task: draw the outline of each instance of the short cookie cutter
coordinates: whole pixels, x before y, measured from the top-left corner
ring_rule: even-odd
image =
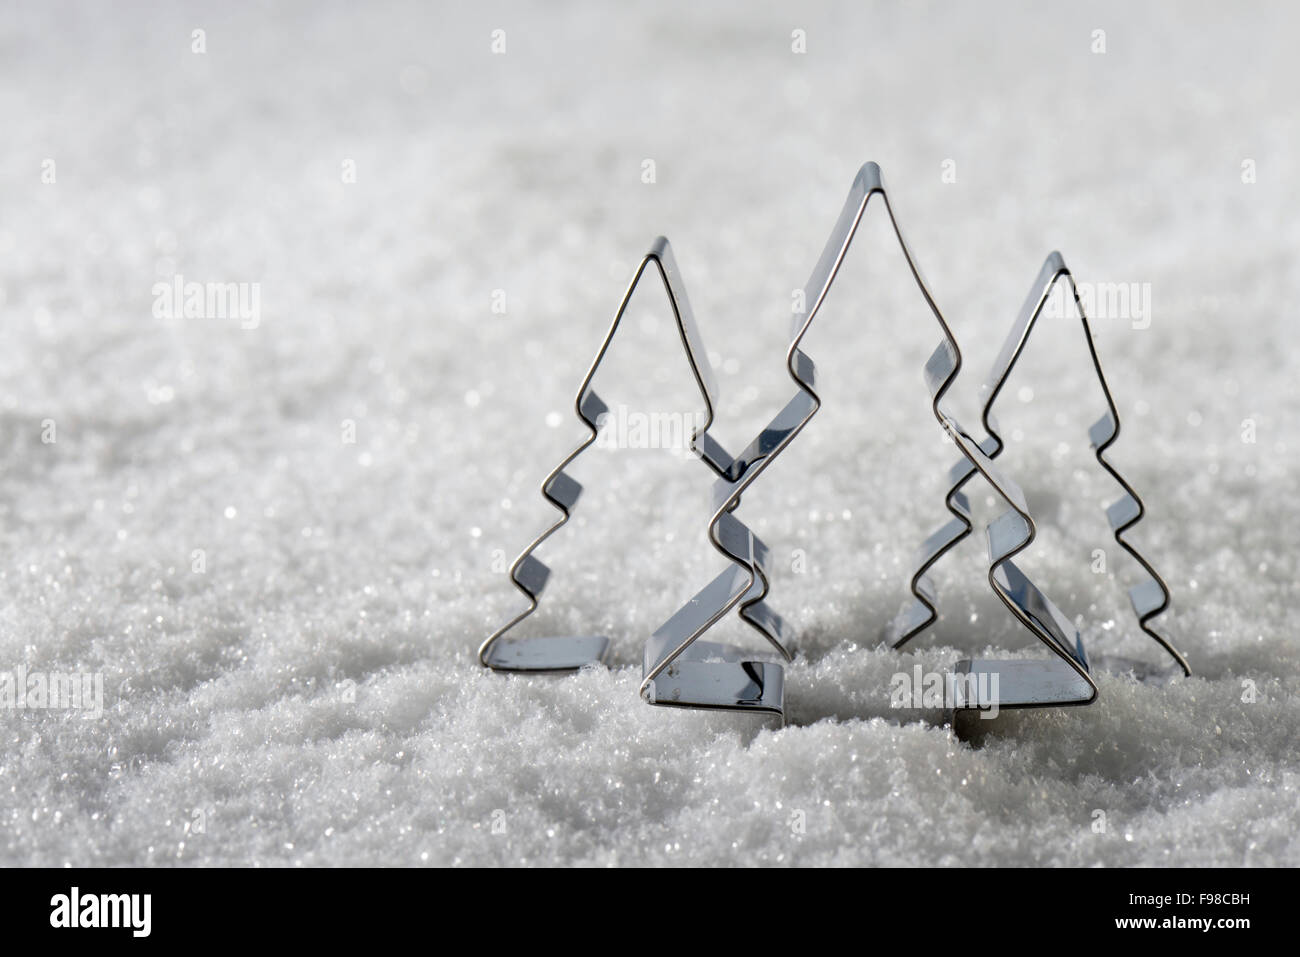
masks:
[[[551,570],[532,553],[568,520],[584,487],[564,470],[595,441],[609,407],[592,388],[593,379],[613,339],[640,280],[652,263],[658,270],[671,305],[679,335],[705,407],[705,417],[692,434],[691,448],[717,475],[724,475],[732,460],[720,444],[704,433],[712,421],[716,384],[668,239],[659,236],[652,244],[631,281],[612,322],[577,393],[574,411],[591,433],[543,480],[541,493],[562,515],[524,549],[509,569],[510,579],[529,601],[529,606],[486,639],[478,650],[480,663],[494,670],[510,672],[572,672],[588,664],[604,662],[611,644],[608,636],[507,637],[507,633],[536,609],[548,579]]]
[[[786,366],[799,392],[714,484],[714,506],[708,529],[710,541],[732,564],[653,634],[645,648],[641,693],[650,704],[758,712],[784,716],[783,671],[779,663],[750,660],[729,647],[698,640],[734,607],[788,661],[793,629],[764,603],[769,584],[763,567],[769,551],[734,514],[742,494],[805,426],[821,405],[815,389],[816,366],[798,346],[826,297],[871,198],[880,194],[896,237],[918,287],[939,326],[943,338],[924,368],[935,417],[957,444],[972,471],[981,473],[1010,508],[990,529],[990,584],[1018,619],[1068,665],[1073,674],[1057,697],[1085,704],[1097,695],[1080,644],[1067,639],[1068,620],[1010,560],[1033,540],[1033,526],[1021,489],[999,472],[988,455],[942,406],[942,399],[961,368],[961,352],[920,271],[897,222],[877,164],[867,162],[857,174],[835,226],[805,288],[810,309],[795,318]],[[949,506],[969,533],[969,507],[958,508],[950,495]],[[976,699],[971,706],[980,707],[987,703]]]
[[[1169,589],[1148,561],[1122,536],[1144,516],[1145,509],[1136,492],[1103,455],[1119,436],[1119,416],[1099,361],[1091,329],[1073,278],[1058,251],[1047,258],[983,386],[982,421],[987,437],[975,445],[979,456],[968,454],[949,471],[948,509],[956,516],[925,540],[918,552],[917,569],[910,582],[913,600],[888,630],[887,640],[898,649],[937,621],[937,594],[928,573],[932,566],[971,531],[970,506],[963,487],[976,473],[975,460],[996,458],[1005,447],[992,410],[1057,282],[1065,279],[1074,297],[1096,376],[1106,399],[1107,411],[1088,431],[1099,463],[1124,488],[1124,495],[1105,510],[1116,540],[1139,564],[1148,576],[1128,592],[1141,628],[1169,654],[1185,676],[1192,673],[1183,655],[1147,623],[1169,607]],[[998,676],[996,702],[982,700],[974,695],[957,708],[1019,708],[1091,703],[1097,692],[1089,667],[1077,629],[1051,603],[1043,604],[1016,567],[1006,560],[1011,539],[1026,534],[1031,541],[1035,528],[1023,506],[1023,493],[1015,496],[1019,519],[1007,513],[989,525],[990,582],[1021,620],[1034,619],[1051,633],[1050,647],[1071,667],[1062,669],[1059,661],[969,659],[957,663],[958,675]],[[1136,663],[1111,659],[1109,663],[1133,668]],[[1087,688],[1076,680],[1085,677]],[[997,555],[1005,555],[998,568]]]

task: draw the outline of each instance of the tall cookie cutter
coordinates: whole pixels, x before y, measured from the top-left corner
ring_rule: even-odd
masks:
[[[477,653],[481,664],[494,670],[508,672],[570,672],[606,660],[612,642],[605,635],[579,636],[507,637],[508,632],[533,613],[549,578],[551,569],[532,553],[567,522],[584,487],[564,470],[595,441],[609,407],[592,388],[593,379],[614,338],[638,284],[652,263],[659,273],[672,308],[680,339],[704,405],[704,417],[691,434],[691,449],[716,475],[724,475],[733,462],[721,445],[705,432],[713,419],[717,386],[669,241],[662,236],[655,239],[630,282],[612,322],[578,390],[574,412],[591,433],[551,471],[541,485],[542,496],[562,514],[521,552],[509,568],[510,579],[528,600],[529,606],[484,640]]]
[[[961,353],[901,231],[877,164],[869,161],[858,173],[831,234],[804,290],[808,311],[795,318],[785,367],[799,391],[714,484],[713,509],[708,528],[710,543],[732,563],[653,634],[645,647],[641,694],[650,704],[757,712],[784,716],[784,674],[780,663],[748,659],[733,648],[698,640],[734,608],[788,661],[794,630],[764,603],[768,590],[766,546],[734,515],[742,494],[809,422],[819,407],[814,362],[799,347],[830,288],[871,198],[880,195],[901,249],[919,289],[941,330],[942,340],[924,367],[933,415],[962,452],[973,473],[981,473],[1009,508],[990,528],[990,585],[1018,619],[1067,665],[1074,679],[1063,683],[1056,696],[1067,703],[1088,703],[1097,695],[1080,642],[1068,640],[1069,623],[1055,605],[1010,560],[1033,541],[1034,527],[1020,487],[1000,473],[986,452],[941,404],[961,367]],[[959,509],[950,495],[949,506],[968,534],[971,528],[969,506]],[[971,706],[988,706],[977,699]]]
[[[986,435],[976,446],[989,461],[998,456],[1005,447],[992,409],[1058,282],[1064,280],[1074,298],[1095,373],[1108,409],[1088,431],[1098,462],[1121,486],[1125,493],[1105,510],[1116,542],[1138,562],[1147,576],[1128,592],[1140,627],[1172,658],[1185,677],[1192,672],[1184,656],[1148,623],[1168,608],[1170,597],[1167,586],[1152,566],[1123,535],[1145,515],[1145,507],[1133,488],[1105,458],[1105,452],[1119,438],[1119,415],[1101,366],[1091,328],[1072,275],[1059,252],[1049,254],[980,391],[983,398],[981,418]],[[946,504],[955,517],[928,537],[919,550],[910,584],[913,600],[888,629],[887,640],[898,649],[937,621],[937,593],[928,571],[971,531],[970,506],[963,488],[976,473],[969,455],[950,469]],[[1070,689],[1085,690],[1055,662],[966,659],[957,664],[958,675],[998,675],[998,707],[1008,708],[1090,703],[1095,694],[1076,701]],[[1056,639],[1074,646],[1070,670],[1077,673],[1077,665],[1090,669],[1077,629],[1057,611],[1047,609]],[[995,590],[1025,591],[1014,566],[1009,566]],[[990,525],[990,550],[995,552],[994,531]],[[967,707],[980,706],[967,699]]]

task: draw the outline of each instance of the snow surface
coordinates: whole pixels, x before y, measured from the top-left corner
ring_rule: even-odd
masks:
[[[0,712],[0,862],[7,864],[1300,864],[1300,665],[1296,664],[1297,394],[1292,310],[1300,273],[1294,5],[972,5],[641,4],[73,5],[8,3],[0,20],[0,113],[10,134],[1,155],[0,668],[103,673],[106,713],[96,721],[65,711]],[[771,603],[801,627],[800,658],[787,674],[788,727],[644,706],[637,697],[641,641],[721,566],[702,538],[708,477],[701,464],[659,451],[591,452],[574,470],[588,488],[572,524],[544,548],[554,584],[521,633],[610,633],[616,666],[561,679],[502,677],[479,668],[473,649],[523,601],[500,569],[552,518],[537,483],[581,435],[571,398],[638,258],[658,232],[671,237],[723,387],[717,435],[734,450],[779,408],[793,388],[781,368],[792,292],[808,277],[857,167],[880,161],[904,228],[969,360],[955,408],[973,426],[977,385],[1048,250],[1059,247],[1081,281],[1150,283],[1152,322],[1098,321],[1098,346],[1124,421],[1114,460],[1151,508],[1135,537],[1172,585],[1175,609],[1160,624],[1186,652],[1198,676],[1162,688],[1104,676],[1097,706],[1003,716],[974,746],[955,740],[933,713],[903,725],[887,705],[890,675],[976,653],[1038,653],[989,592],[977,535],[938,569],[944,623],[901,655],[878,646],[879,630],[900,606],[912,548],[942,517],[942,473],[954,454],[928,412],[920,368],[939,336],[876,209],[805,346],[825,374],[824,409],[741,506],[779,558]],[[1025,486],[1044,531],[1023,565],[1082,626],[1091,650],[1146,655],[1123,594],[1136,570],[1109,542],[1100,507],[1119,493],[1090,458],[1084,429],[1101,411],[1076,324],[1044,325],[1001,403],[1009,469]],[[646,287],[598,385],[607,400],[646,410],[697,408],[660,293]],[[261,321],[154,318],[152,284],[178,273],[190,281],[260,283]],[[709,637],[756,639],[732,621]]]

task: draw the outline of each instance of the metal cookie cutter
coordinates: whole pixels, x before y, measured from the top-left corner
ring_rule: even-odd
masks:
[[[956,517],[928,537],[919,550],[916,569],[910,584],[914,599],[889,629],[888,640],[898,649],[937,620],[936,592],[927,571],[971,531],[970,506],[963,487],[977,472],[976,462],[993,460],[1005,448],[992,410],[1058,280],[1065,279],[1075,299],[1093,366],[1107,403],[1107,412],[1088,430],[1099,463],[1124,488],[1124,495],[1106,510],[1117,542],[1146,570],[1147,578],[1130,590],[1130,598],[1142,629],[1170,655],[1184,676],[1191,673],[1185,658],[1147,623],[1169,607],[1169,590],[1149,562],[1122,536],[1142,518],[1145,510],[1135,491],[1103,456],[1119,434],[1119,416],[1099,361],[1091,331],[1072,276],[1059,253],[1049,254],[982,388],[982,421],[987,437],[964,451],[967,457],[951,468],[946,503]],[[1091,671],[1077,628],[1029,585],[1017,568],[1004,558],[999,568],[994,556],[1007,553],[1012,540],[1035,532],[1017,487],[1016,506],[1023,514],[1017,518],[1008,513],[989,525],[992,585],[1023,621],[1028,616],[1046,628],[1052,639],[1048,644],[1067,665],[1058,660],[1010,661],[977,659],[958,662],[958,675],[997,676],[997,707],[1008,708],[1090,703],[1096,696],[1095,683],[1087,673]],[[992,702],[978,700],[981,692],[965,702],[965,707],[988,707]],[[1135,663],[1111,659],[1101,663],[1133,669]],[[1077,680],[1086,677],[1087,688]]]
[[[480,663],[497,671],[530,672],[566,672],[604,661],[611,645],[608,636],[506,637],[506,633],[534,611],[551,572],[549,568],[532,553],[567,521],[584,487],[564,471],[568,465],[595,441],[608,407],[590,385],[617,331],[634,292],[647,269],[653,264],[660,274],[673,311],[678,333],[706,409],[702,423],[692,435],[691,448],[717,475],[725,474],[733,460],[713,438],[703,433],[712,422],[716,385],[668,239],[658,236],[642,260],[589,369],[580,386],[575,403],[576,414],[591,433],[542,482],[541,493],[562,515],[523,550],[510,568],[510,579],[527,598],[529,606],[491,635],[478,649]]]
[[[1019,488],[998,474],[988,457],[940,404],[961,366],[960,350],[920,271],[897,222],[877,164],[868,162],[858,173],[833,230],[805,288],[807,312],[796,316],[786,366],[799,391],[714,484],[714,505],[708,532],[712,545],[733,563],[653,634],[645,648],[641,694],[651,704],[773,713],[784,717],[783,670],[779,663],[754,660],[737,649],[698,640],[705,632],[739,605],[740,616],[760,633],[785,660],[791,660],[792,628],[767,606],[766,546],[733,514],[743,493],[804,427],[820,407],[814,362],[798,347],[825,299],[871,198],[879,194],[913,276],[940,329],[943,338],[924,368],[935,418],[956,441],[973,469],[982,473],[1012,508],[1008,521],[997,527],[995,568],[1009,570],[989,573],[995,588],[1023,623],[1052,649],[1075,664],[1082,685],[1091,686],[1085,667],[1057,633],[1051,602],[1007,561],[1032,540],[1032,526]]]

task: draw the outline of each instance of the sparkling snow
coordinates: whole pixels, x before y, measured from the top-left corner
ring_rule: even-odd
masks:
[[[787,4],[499,5],[85,5],[11,4],[0,23],[0,111],[9,134],[0,155],[0,396],[0,670],[103,675],[103,717],[60,710],[0,711],[0,864],[1300,864],[1300,666],[1295,658],[1300,395],[1292,308],[1300,281],[1296,12],[1288,7]],[[582,435],[571,399],[636,262],[658,232],[671,238],[722,385],[717,436],[735,450],[780,407],[793,389],[782,368],[792,293],[807,278],[858,166],[881,163],[901,222],[968,359],[954,405],[973,428],[977,388],[1046,253],[1059,247],[1081,282],[1150,284],[1150,322],[1098,319],[1098,347],[1124,422],[1113,459],[1150,508],[1134,537],[1172,586],[1175,608],[1159,624],[1186,651],[1198,676],[1163,688],[1105,675],[1095,707],[1003,716],[972,747],[929,714],[904,725],[888,705],[889,676],[975,653],[1038,653],[988,590],[978,534],[937,569],[944,622],[901,655],[878,646],[879,630],[901,605],[912,549],[942,517],[942,473],[954,455],[928,410],[920,368],[939,338],[880,214],[873,208],[805,348],[825,374],[824,408],[741,506],[778,558],[771,603],[803,631],[787,681],[788,727],[644,706],[637,698],[641,641],[721,567],[702,537],[709,477],[701,464],[660,451],[590,452],[573,470],[588,488],[572,523],[539,554],[553,567],[553,586],[521,633],[610,633],[615,667],[560,679],[500,677],[477,666],[475,646],[522,605],[502,569],[552,517],[537,484]],[[1119,494],[1089,455],[1085,431],[1102,406],[1075,322],[1041,327],[999,406],[1008,454],[1044,530],[1023,565],[1083,627],[1090,650],[1151,656],[1126,605],[1135,567],[1109,540],[1101,507]],[[608,402],[687,412],[698,406],[659,290],[646,285],[597,385]],[[156,317],[154,283],[258,283],[259,319]],[[709,636],[755,642],[734,620]]]

